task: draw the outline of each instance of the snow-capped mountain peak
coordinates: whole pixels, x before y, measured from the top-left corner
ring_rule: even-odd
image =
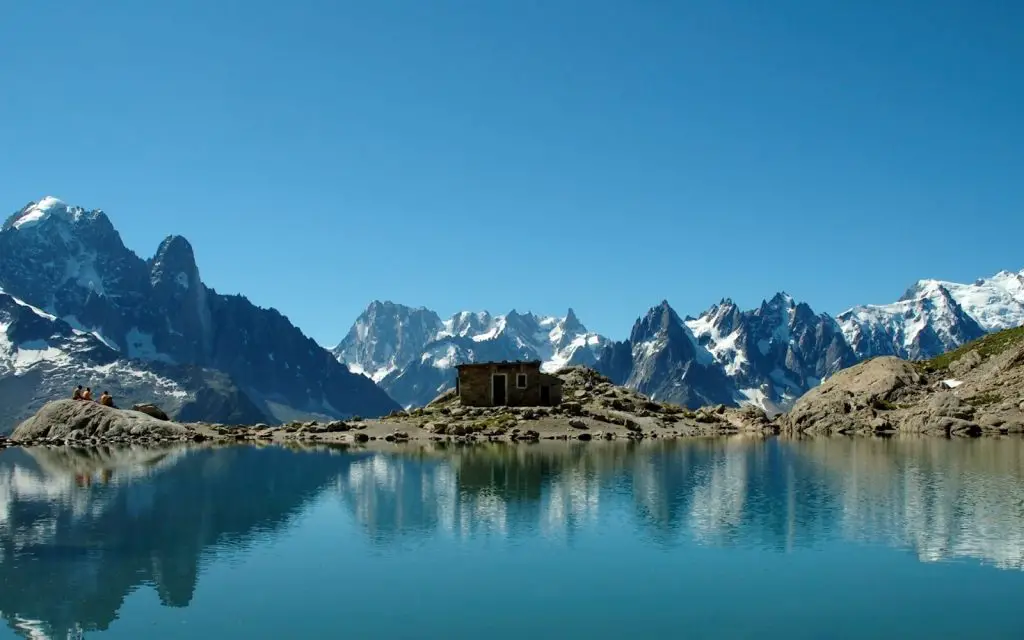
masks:
[[[25,207],[8,218],[0,232],[0,284],[9,295],[31,304],[52,317],[60,335],[91,337],[115,354],[118,361],[139,360],[143,369],[177,366],[177,374],[193,381],[213,375],[230,380],[216,389],[207,385],[203,398],[259,420],[305,416],[371,415],[388,411],[396,405],[363,377],[353,376],[274,309],[260,309],[241,296],[222,296],[202,284],[191,245],[179,235],[166,238],[153,258],[146,261],[124,246],[122,239],[104,212],[70,206],[50,196]],[[61,375],[59,368],[30,377],[41,384]],[[36,395],[26,384],[19,408]]]
[[[39,230],[48,232],[56,228],[60,237],[65,241],[71,240],[67,228],[87,223],[101,222],[104,227],[113,228],[101,209],[87,210],[78,206],[72,206],[53,196],[47,196],[36,202],[31,202],[20,210],[8,218],[1,230],[11,230],[26,232]]]
[[[31,228],[45,221],[54,216],[58,216],[72,222],[78,220],[84,211],[78,207],[71,208],[57,198],[50,196],[42,198],[39,202],[34,202],[29,204],[11,218],[5,227],[21,230]]]
[[[944,291],[957,302],[963,310],[973,318],[987,331],[994,331],[1024,325],[1024,270],[1017,272],[1003,270],[991,277],[978,279],[971,284],[963,284],[938,280],[920,280],[907,290],[901,298],[900,302],[913,301],[918,299],[934,297]]]
[[[423,353],[423,347],[443,330],[443,324],[437,314],[422,307],[415,308],[386,301],[373,301],[355,322],[347,335],[332,351],[337,359],[348,366],[350,371],[367,376],[379,383],[388,375],[411,362]]]
[[[877,305],[862,305],[843,312],[837,318],[849,343],[860,358],[876,355],[896,355],[913,359],[933,357],[989,332],[1024,325],[1024,272],[1001,271],[992,277],[979,279],[970,285],[931,279],[915,282],[896,303]]]

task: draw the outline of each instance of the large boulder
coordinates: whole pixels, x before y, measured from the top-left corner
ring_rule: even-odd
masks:
[[[132,410],[143,413],[158,420],[169,421],[170,419],[164,411],[154,404],[137,404],[132,407]]]
[[[34,415],[16,427],[11,437],[13,441],[25,441],[56,438],[61,439],[108,438],[123,437],[135,438],[144,437],[173,437],[187,435],[192,431],[180,424],[156,419],[141,412],[106,407],[94,402],[65,399],[52,402],[45,405]]]
[[[911,363],[895,357],[879,357],[839,372],[819,386],[806,393],[781,420],[781,428],[793,432],[827,433],[853,431],[873,431],[877,426],[872,424],[879,410],[894,409],[894,403],[906,395],[918,392],[926,380]]]

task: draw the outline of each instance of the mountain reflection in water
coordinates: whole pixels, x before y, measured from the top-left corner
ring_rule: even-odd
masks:
[[[397,449],[388,453],[323,448],[239,447],[153,450],[133,449],[12,449],[0,453],[0,610],[12,631],[26,637],[64,637],[70,632],[108,629],[116,619],[127,596],[141,585],[153,585],[164,607],[189,607],[206,565],[226,554],[237,553],[302,526],[302,515],[323,499],[343,505],[356,535],[380,550],[442,538],[457,542],[487,538],[535,545],[537,538],[571,548],[583,532],[626,529],[646,546],[666,552],[693,545],[784,553],[836,541],[910,549],[925,562],[957,559],[1012,570],[1024,569],[1024,440],[856,439],[765,440],[737,438],[635,444],[604,443]]]

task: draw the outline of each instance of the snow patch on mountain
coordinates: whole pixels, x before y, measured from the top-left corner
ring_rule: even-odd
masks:
[[[13,364],[15,371],[23,371],[41,362],[49,362],[58,365],[68,360],[67,356],[64,351],[51,346],[40,340],[36,340],[23,343],[18,346],[13,358]]]
[[[379,383],[390,374],[396,370],[395,365],[389,365],[377,368],[376,370],[368,371],[358,364],[352,363],[354,364],[346,364],[350,372],[355,374],[364,376],[372,379],[375,383]]]
[[[82,210],[78,208],[70,208],[63,202],[57,198],[49,196],[43,198],[37,203],[29,204],[12,223],[12,227],[20,230],[30,228],[40,223],[54,215],[62,215],[72,220],[76,220],[82,215]]]
[[[702,314],[699,318],[687,320],[685,323],[699,345],[704,345],[699,349],[710,354],[710,358],[702,358],[704,364],[708,364],[713,361],[722,365],[729,376],[735,375],[746,366],[749,362],[739,343],[742,337],[740,328],[724,334],[716,322],[717,317],[714,312]],[[762,341],[766,349],[768,341]]]
[[[439,369],[451,369],[459,364],[459,351],[455,345],[441,342],[432,345],[421,355],[421,363],[428,363],[432,366]]]
[[[133,327],[126,335],[126,341],[128,348],[127,354],[129,358],[136,359],[159,361],[173,364],[174,360],[167,355],[159,351],[155,346],[152,334],[140,331],[137,327]]]
[[[549,353],[543,353],[541,369],[546,372],[553,373],[567,366],[584,351],[595,352],[600,348],[604,341],[604,337],[591,333],[573,336],[568,345],[559,349],[554,349]],[[550,332],[551,341],[556,344],[560,342],[563,332],[560,327]]]
[[[116,351],[119,350],[117,343],[104,336],[101,332],[94,329],[85,327],[75,315],[67,315],[60,318],[78,332],[91,335],[111,349]],[[52,320],[54,316],[47,314]],[[45,313],[40,310],[36,310],[41,313]]]

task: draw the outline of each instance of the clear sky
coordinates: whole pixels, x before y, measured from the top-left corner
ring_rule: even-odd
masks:
[[[76,2],[6,2],[0,10],[0,203],[8,213],[45,195],[108,212],[129,247],[148,258],[166,234],[183,234],[194,244],[204,281],[223,293],[243,293],[260,306],[275,306],[321,343],[333,345],[372,298],[428,306],[445,316],[461,309],[561,314],[571,305],[589,328],[622,339],[637,316],[666,297],[681,314],[696,314],[726,295],[749,307],[782,288],[820,311],[836,313],[856,303],[892,301],[918,277],[967,281],[1024,263],[1024,1],[731,1],[473,0]]]

